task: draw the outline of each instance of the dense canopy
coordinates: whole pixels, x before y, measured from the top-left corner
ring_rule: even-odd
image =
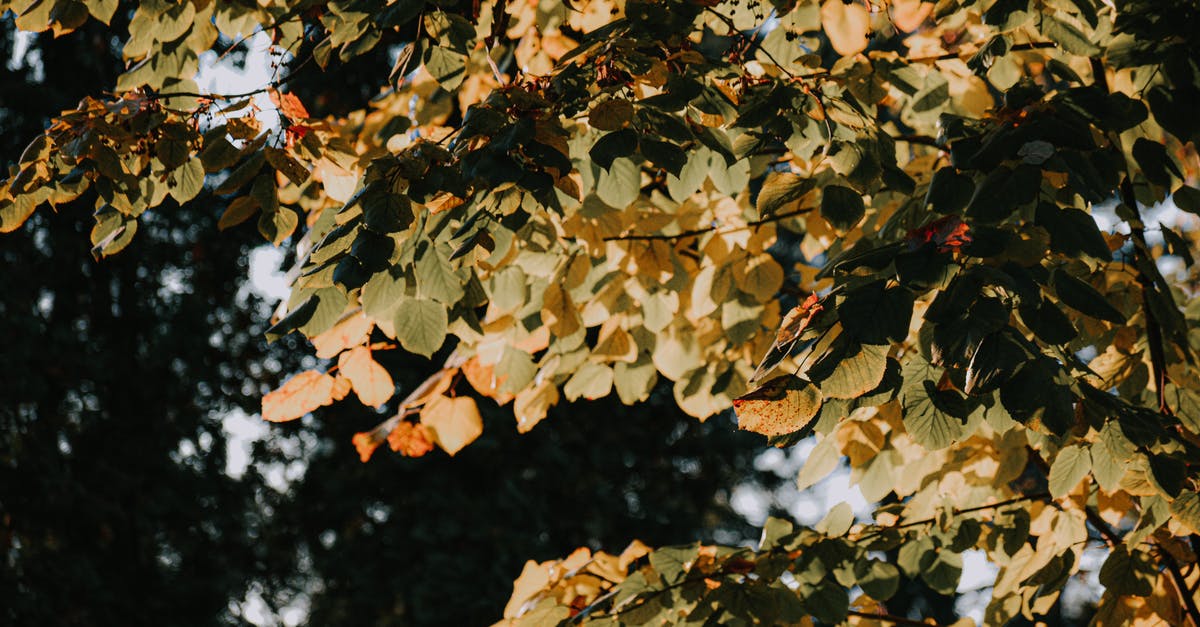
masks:
[[[894,621],[890,601],[904,579],[921,580],[936,593],[955,593],[966,552],[980,552],[1000,569],[983,617],[990,625],[1054,612],[1065,583],[1096,568],[1084,558],[1101,550],[1099,623],[1199,621],[1195,534],[1200,533],[1200,306],[1193,263],[1200,198],[1194,103],[1200,100],[1200,4],[1188,2],[1062,0],[749,2],[720,0],[215,2],[4,1],[20,29],[61,34],[132,10],[127,27],[115,30],[127,65],[108,95],[95,94],[55,119],[24,151],[0,192],[0,228],[14,231],[41,207],[93,209],[92,254],[104,258],[127,248],[150,217],[193,203],[222,204],[218,229],[250,229],[294,255],[290,293],[266,335],[308,337],[318,360],[262,399],[263,418],[288,422],[337,401],[387,408],[388,418],[352,439],[364,462],[383,444],[402,455],[459,454],[483,433],[482,407],[508,407],[519,432],[557,427],[543,421],[559,402],[610,397],[630,406],[666,395],[698,420],[733,410],[740,426],[782,447],[817,439],[797,481],[810,487],[845,461],[863,497],[881,505],[865,520],[841,504],[813,529],[772,518],[756,548],[693,544],[654,549],[638,543],[526,566],[503,613],[510,624],[700,622],[777,624]],[[201,64],[235,51],[257,32],[279,52],[273,80],[243,93],[212,92],[195,80]],[[372,60],[377,91],[305,92],[314,76],[357,76],[359,57]],[[429,356],[419,384],[402,386],[389,353]]]

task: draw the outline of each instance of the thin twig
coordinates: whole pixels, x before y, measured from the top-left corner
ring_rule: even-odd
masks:
[[[860,617],[892,624],[916,627],[935,627],[939,624],[935,622],[928,622],[887,614],[866,612],[850,610],[846,613],[850,616]]]
[[[1052,496],[1046,492],[1034,493],[990,504],[961,509],[956,509],[951,512],[952,516],[957,516],[982,511],[994,509],[1021,502],[1047,500]],[[937,518],[927,518],[895,525],[878,527],[867,532],[856,539],[863,539],[887,531],[937,523]]]
[[[725,229],[720,226],[716,225],[689,230],[674,234],[631,234],[605,237],[602,241],[628,241],[673,240],[696,236],[711,232],[717,232],[722,234],[738,232],[755,228],[764,224],[775,222],[814,211],[812,207],[805,207],[777,214],[749,222],[744,225]]]

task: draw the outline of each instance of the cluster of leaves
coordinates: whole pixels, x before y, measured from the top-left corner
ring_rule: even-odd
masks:
[[[989,620],[1042,614],[1079,565],[1088,524],[1113,548],[1102,572],[1105,616],[1197,611],[1184,565],[1196,560],[1184,537],[1200,530],[1195,459],[1200,458],[1199,300],[1194,287],[1195,232],[1145,224],[1143,209],[1167,199],[1184,212],[1200,212],[1195,119],[1188,109],[1200,85],[1192,34],[1200,18],[1194,3],[1045,0],[755,3],[648,0],[508,4],[359,0],[327,3],[142,2],[133,19],[164,26],[132,30],[124,52],[131,62],[113,102],[86,101],[31,144],[0,194],[3,230],[16,229],[40,203],[58,204],[91,188],[96,200],[95,252],[109,255],[129,243],[140,213],[171,198],[186,203],[205,188],[230,200],[221,226],[231,227],[258,213],[263,236],[280,245],[303,223],[291,296],[270,335],[301,331],[335,367],[304,372],[264,399],[264,418],[287,421],[354,393],[366,405],[392,404],[396,415],[354,440],[364,460],[384,441],[405,455],[459,451],[482,432],[477,398],[511,405],[520,431],[532,429],[561,398],[642,401],[665,378],[679,407],[700,419],[734,407],[741,425],[784,447],[814,433],[820,442],[800,475],[804,486],[829,473],[845,456],[869,499],[901,499],[904,519],[920,519],[1048,492],[1056,513],[997,553],[983,534],[957,549],[982,548],[1003,565],[1026,549],[1045,565],[995,589]],[[273,130],[254,120],[250,98],[194,93],[195,52],[259,28],[327,68],[390,40],[398,54],[385,91],[364,110],[336,119],[315,120],[293,96],[268,85],[284,123]],[[738,579],[742,593],[764,581],[761,607],[778,607],[769,583],[785,572],[808,582],[803,563],[819,563],[843,587],[857,585],[858,540],[844,559],[813,560],[802,539],[799,556],[769,577]],[[11,3],[23,28],[67,31],[111,3]],[[440,368],[402,400],[374,352],[395,348],[440,359]],[[1192,281],[1169,280],[1159,269],[1164,255],[1181,258]],[[1103,234],[1093,215],[1111,204],[1122,231]],[[825,621],[804,595],[827,594],[822,573],[795,605]],[[1130,600],[1153,595],[1165,578],[1163,603]]]
[[[1029,618],[1053,604],[1072,569],[1075,553],[1036,552],[1025,542],[1031,528],[1049,546],[1065,548],[1088,541],[1081,513],[1037,501],[1031,510],[1023,498],[1003,503],[954,512],[943,510],[933,518],[901,524],[856,525],[849,505],[836,506],[814,529],[796,529],[789,521],[769,519],[757,549],[697,544],[651,549],[635,541],[619,557],[580,549],[566,559],[541,563],[529,561],[514,585],[514,594],[499,625],[576,623],[585,619],[596,624],[667,624],[708,621],[750,624],[812,624],[813,619],[829,624],[889,622],[884,603],[898,592],[903,579],[919,579],[937,593],[952,594],[963,570],[962,552],[982,546],[1002,566],[985,620],[999,625],[1023,612]],[[1169,607],[1177,594],[1166,579],[1152,593],[1155,602]],[[878,518],[895,520],[895,511],[880,510]],[[1134,581],[1113,577],[1108,582],[1123,585]],[[862,592],[851,601],[852,588]]]

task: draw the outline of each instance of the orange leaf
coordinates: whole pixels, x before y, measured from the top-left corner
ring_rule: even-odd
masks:
[[[865,50],[868,44],[867,35],[870,29],[870,16],[866,8],[857,2],[848,4],[840,0],[826,0],[820,11],[822,25],[834,50],[843,56],[850,56]]]
[[[769,436],[785,435],[805,428],[817,414],[822,404],[822,398],[818,389],[812,383],[791,375],[784,375],[770,380],[757,389],[734,400],[733,405],[738,418],[738,428]]]
[[[365,463],[370,459],[376,449],[384,441],[385,437],[378,428],[368,432],[361,432],[357,433],[353,436],[352,441],[360,457],[361,462]]]
[[[432,430],[436,443],[452,456],[479,436],[483,429],[482,421],[474,400],[469,397],[457,397],[437,396],[427,402],[420,414],[422,423]]]
[[[777,344],[782,345],[799,337],[811,322],[814,317],[824,309],[817,294],[813,293],[808,296],[805,301],[790,310],[784,317],[777,335]]]
[[[262,400],[262,415],[265,420],[276,422],[290,421],[301,417],[317,408],[331,403],[335,386],[334,378],[327,374],[317,370],[308,370],[293,377],[278,389],[264,396]]]
[[[365,346],[357,346],[342,354],[339,360],[339,372],[349,380],[363,405],[374,407],[381,405],[391,398],[395,390],[394,382],[386,370],[372,358],[370,349]]]
[[[948,215],[923,226],[910,231],[907,236],[907,241],[910,249],[915,249],[926,243],[932,243],[936,245],[939,252],[947,252],[958,251],[963,246],[971,242],[970,227],[958,217],[953,215]]]
[[[504,405],[514,398],[513,393],[500,393],[499,388],[504,385],[507,375],[496,375],[494,365],[484,365],[478,357],[473,357],[463,364],[462,371],[468,381],[476,391],[483,395],[493,399],[500,405]]]
[[[343,376],[336,376],[334,380],[335,384],[331,395],[333,400],[338,401],[343,400],[353,387],[350,380]]]
[[[417,424],[407,421],[402,421],[399,425],[388,434],[387,440],[391,449],[409,457],[420,457],[432,451],[434,447],[432,434],[428,428],[421,424]]]
[[[311,116],[297,96],[291,93],[282,93],[275,90],[270,90],[270,96],[272,101],[278,108],[281,113],[288,118],[295,121],[306,120]]]
[[[890,8],[893,24],[901,31],[907,33],[914,31],[921,26],[931,13],[934,7],[934,3],[923,0],[893,0]]]
[[[344,349],[363,343],[367,338],[374,324],[360,311],[339,321],[336,325],[324,332],[314,337],[310,340],[316,350],[317,357],[323,359],[332,358]]]

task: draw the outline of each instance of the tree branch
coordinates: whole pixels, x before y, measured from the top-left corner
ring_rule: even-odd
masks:
[[[1146,320],[1146,331],[1151,360],[1153,382],[1159,413],[1168,416],[1172,414],[1165,397],[1166,371],[1166,363],[1161,326],[1151,307],[1149,292],[1155,288],[1156,281],[1145,270],[1146,266],[1154,267],[1154,261],[1145,240],[1145,226],[1141,219],[1136,197],[1132,184],[1132,174],[1125,159],[1120,137],[1114,133],[1110,133],[1109,140],[1125,162],[1125,176],[1118,188],[1121,201],[1138,217],[1130,222],[1130,233],[1134,243],[1135,265],[1142,294],[1142,307]],[[1094,84],[1102,89],[1105,94],[1109,93],[1106,69],[1101,59],[1092,57],[1091,64]]]
[[[777,214],[749,222],[744,225],[725,229],[716,225],[689,230],[674,234],[630,234],[605,237],[602,241],[628,241],[673,240],[700,235],[711,232],[717,232],[722,234],[738,232],[755,228],[764,224],[781,221],[785,219],[808,213],[814,210],[811,206]]]
[[[1194,596],[1189,590],[1186,579],[1178,563],[1172,555],[1163,550],[1160,554],[1178,589],[1187,613],[1194,627],[1200,627],[1200,607],[1197,606]]]
[[[853,610],[848,610],[847,615],[854,616],[899,625],[917,627],[935,627],[939,624],[935,622],[928,622],[887,614],[864,612]]]
[[[936,138],[923,135],[906,134],[906,135],[891,136],[894,141],[928,146],[937,148],[940,150],[948,150],[948,146],[938,142]]]

